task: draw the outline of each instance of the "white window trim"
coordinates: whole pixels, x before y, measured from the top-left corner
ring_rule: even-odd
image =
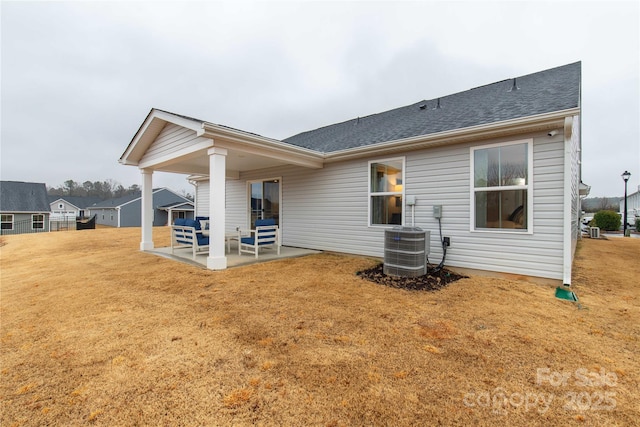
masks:
[[[11,227],[12,228],[6,228],[2,230],[14,230],[15,219],[14,214],[2,214],[2,215],[11,217],[11,220],[9,221],[2,221],[2,223],[9,223],[10,221]]]
[[[406,208],[405,204],[406,178],[406,159],[406,156],[396,157],[371,160],[368,162],[367,173],[367,223],[369,228],[381,228],[385,229],[392,228],[397,224],[371,224],[371,203],[372,195],[381,196],[396,195],[401,194],[402,202],[401,226],[404,226],[405,222],[405,214]],[[371,165],[374,163],[381,163],[393,161],[398,161],[399,159],[402,163],[402,193],[394,192],[381,192],[371,193]]]
[[[278,228],[282,231],[283,217],[283,184],[282,175],[277,177],[251,180],[246,181],[246,198],[245,202],[246,206],[246,222],[245,226],[247,230],[251,228],[251,185],[254,183],[262,183],[266,181],[278,181],[279,185],[279,223]]]
[[[470,232],[479,233],[494,233],[524,235],[533,235],[533,215],[534,211],[533,200],[533,138],[525,139],[470,147]],[[522,144],[527,143],[527,185],[521,186],[482,187],[480,190],[476,190],[475,185],[475,151],[478,150]],[[476,229],[475,224],[476,215],[475,208],[475,194],[477,191],[489,191],[493,190],[497,191],[514,190],[527,188],[527,204],[528,208],[527,215],[527,230],[499,228],[491,229],[488,228]]]
[[[31,229],[34,230],[44,230],[45,228],[45,215],[43,214],[32,214],[31,217]],[[38,223],[42,223],[42,228],[35,228],[34,226],[36,222]],[[42,221],[35,221],[35,216],[42,216]]]

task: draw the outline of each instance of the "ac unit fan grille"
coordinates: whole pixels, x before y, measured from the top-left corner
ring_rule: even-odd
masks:
[[[428,254],[429,246],[430,232],[427,232],[417,227],[394,227],[393,229],[385,230],[384,262],[383,269],[384,274],[407,277],[417,277],[427,274],[427,266],[426,257]]]

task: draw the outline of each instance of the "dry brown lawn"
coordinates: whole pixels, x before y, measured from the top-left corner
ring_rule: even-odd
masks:
[[[380,286],[357,277],[354,273],[375,264],[375,259],[324,254],[214,272],[137,251],[140,229],[102,229],[4,237],[1,246],[0,423],[3,427],[23,425],[313,425],[324,426],[361,425],[587,425],[637,425],[640,415],[639,398],[640,366],[640,239],[584,240],[578,248],[573,289],[579,295],[581,305],[554,298],[554,287],[505,279],[471,276],[436,292],[414,292]],[[155,229],[157,246],[168,243],[168,230]]]

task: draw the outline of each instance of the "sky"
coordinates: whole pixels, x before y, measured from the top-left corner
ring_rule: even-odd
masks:
[[[152,107],[280,139],[323,126],[559,66],[582,60],[582,180],[591,187],[591,197],[623,195],[622,172],[630,171],[629,194],[637,190],[640,183],[640,3],[608,1],[497,2],[427,1],[201,2],[82,2],[0,2],[1,34],[0,179],[39,182],[56,187],[71,179],[77,182],[114,180],[126,187],[142,182],[137,167],[119,165],[118,160]],[[154,186],[194,193],[183,175],[154,173]]]

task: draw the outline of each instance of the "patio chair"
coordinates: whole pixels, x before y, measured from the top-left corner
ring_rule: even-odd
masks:
[[[209,237],[203,235],[199,222],[191,219],[176,219],[173,226],[171,226],[171,253],[173,254],[175,249],[184,248],[191,248],[193,259],[196,260],[196,254],[200,252],[208,251],[209,247]]]
[[[280,246],[279,231],[274,219],[265,219],[263,220],[256,220],[255,225],[255,230],[249,230],[250,235],[246,236],[242,236],[242,230],[238,230],[238,255],[242,255],[242,252],[249,253],[253,253],[257,259],[260,246],[261,247],[271,247],[275,246],[278,256],[280,253]]]

